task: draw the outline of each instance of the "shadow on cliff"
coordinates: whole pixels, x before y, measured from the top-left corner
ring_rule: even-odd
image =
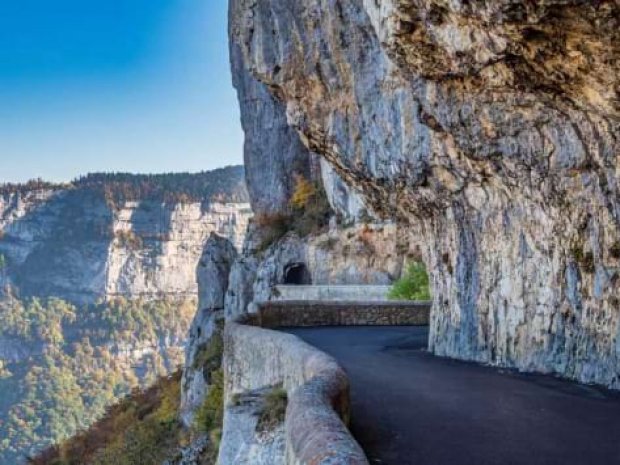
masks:
[[[102,295],[105,289],[106,264],[109,249],[114,237],[112,227],[114,214],[102,195],[90,190],[68,190],[60,193],[14,222],[7,230],[3,240],[5,244],[4,249],[12,249],[27,256],[22,260],[11,260],[16,264],[8,266],[8,273],[13,283],[18,289],[21,296],[56,297],[78,302],[91,301]]]

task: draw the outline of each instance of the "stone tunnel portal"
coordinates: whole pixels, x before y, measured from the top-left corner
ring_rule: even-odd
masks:
[[[294,263],[286,266],[284,272],[284,285],[308,285],[312,284],[311,276],[309,271],[304,263]]]

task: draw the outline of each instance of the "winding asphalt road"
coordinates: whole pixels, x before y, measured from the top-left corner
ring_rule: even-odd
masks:
[[[365,450],[372,464],[399,465],[620,465],[620,394],[544,376],[528,375],[434,357],[424,350],[427,344],[427,329],[416,327],[344,327],[287,330],[335,357],[348,372],[351,382],[352,406],[352,432]]]

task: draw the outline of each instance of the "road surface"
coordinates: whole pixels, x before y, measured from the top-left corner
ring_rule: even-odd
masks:
[[[418,327],[343,327],[339,328],[316,328],[287,330],[335,357],[348,372],[351,383],[352,405],[352,432],[365,450],[372,465],[620,465],[620,393],[576,384],[545,376],[529,375],[434,357],[426,352],[427,329]]]

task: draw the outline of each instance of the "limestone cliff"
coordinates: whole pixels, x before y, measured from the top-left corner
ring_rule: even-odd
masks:
[[[248,203],[198,202],[164,203],[147,199],[127,202],[119,206],[111,206],[102,195],[87,190],[73,189],[44,191],[20,193],[0,197],[0,253],[4,257],[3,280],[19,290],[22,295],[52,296],[83,303],[119,296],[130,298],[188,298],[197,296],[196,267],[205,242],[211,232],[219,233],[241,248],[251,211]]]
[[[243,167],[231,167],[207,173],[138,176],[121,174],[87,176],[68,185],[54,186],[41,182],[0,186],[0,413],[0,463],[23,463],[24,457],[89,425],[102,415],[107,407],[136,387],[148,387],[157,377],[169,375],[182,365],[184,353],[198,323],[189,329],[199,301],[203,310],[214,308],[199,291],[199,282],[212,280],[216,274],[200,272],[204,247],[211,235],[227,244],[232,255],[243,243],[251,212],[244,185]],[[200,284],[200,289],[216,290],[215,281]]]
[[[241,97],[242,112],[255,112],[246,154],[260,153],[271,163],[277,163],[284,148],[317,153],[376,214],[408,226],[431,271],[434,296],[430,348],[436,354],[563,375],[583,381],[620,387],[620,278],[620,220],[618,144],[619,9],[615,1],[550,0],[531,2],[519,0],[348,0],[291,2],[287,0],[231,0],[230,31],[234,75],[252,84],[254,99]],[[261,129],[275,120],[286,140],[261,137]],[[300,149],[291,127],[304,144]],[[276,175],[286,180],[286,169]]]
[[[186,349],[185,363],[183,368],[181,410],[181,418],[186,427],[191,427],[193,423],[194,412],[204,401],[211,379],[211,372],[218,368],[221,363],[221,348],[217,349],[224,318],[224,309],[225,295],[228,288],[231,268],[237,256],[237,252],[231,242],[222,237],[212,234],[206,244],[197,269],[199,292],[198,310],[193,320]]]
[[[198,280],[206,278],[199,272],[204,246],[211,234],[217,234],[233,248],[242,246],[251,213],[249,203],[240,202],[236,194],[237,184],[243,184],[243,169],[235,168],[223,178],[229,183],[227,195],[219,196],[218,201],[208,198],[199,201],[193,199],[164,202],[150,197],[118,203],[107,191],[80,184],[36,189],[21,186],[0,194],[0,292],[7,292],[5,305],[0,308],[0,319],[6,318],[19,304],[12,304],[15,298],[59,299],[81,306],[93,305],[101,301],[112,301],[111,306],[127,313],[110,331],[119,331],[131,316],[123,307],[148,308],[147,302],[161,302],[164,307],[179,307],[176,313],[181,324],[170,324],[170,330],[157,331],[149,338],[137,339],[135,334],[130,339],[98,341],[111,355],[119,371],[143,374],[149,371],[148,363],[152,357],[161,357],[165,371],[172,372],[180,362],[187,339],[186,329],[187,309],[193,313],[197,300],[201,303],[200,311],[214,306],[204,302],[204,292],[199,296]],[[25,339],[4,327],[0,332],[0,359],[2,363],[17,364],[49,351],[50,344],[46,341]],[[65,322],[62,328],[66,340],[72,342],[84,328],[72,328],[73,322]],[[213,293],[217,287],[214,282],[202,285]],[[127,305],[115,303],[120,299],[137,302]],[[97,331],[102,322],[92,322],[92,331]],[[85,311],[80,320],[87,320]]]

